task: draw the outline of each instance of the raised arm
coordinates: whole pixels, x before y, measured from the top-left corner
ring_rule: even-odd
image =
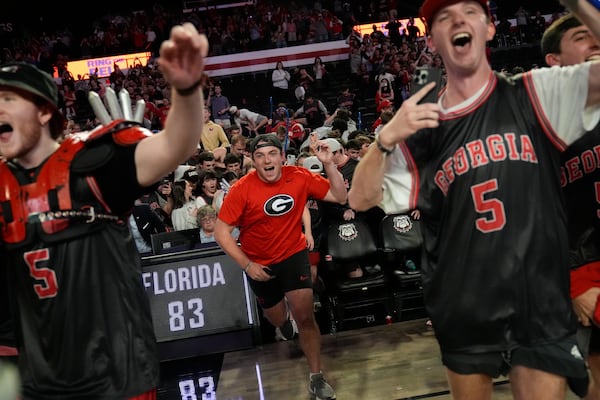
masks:
[[[371,144],[368,151],[358,164],[353,175],[351,188],[348,194],[349,207],[357,211],[365,211],[377,205],[382,201],[383,195],[382,186],[385,173],[387,169],[386,155],[398,151],[397,144],[402,142],[420,129],[438,127],[439,105],[432,103],[417,104],[434,87],[435,83],[430,83],[406,100],[388,123],[383,126],[375,142]]]
[[[382,185],[385,171],[386,171],[386,153],[381,150],[374,141],[370,146],[367,152],[357,165],[353,175],[352,184],[348,194],[348,201],[350,208],[359,211],[364,211],[378,205],[381,201],[383,197]]]
[[[141,141],[136,149],[135,158],[138,181],[142,186],[149,186],[173,170],[193,154],[199,141],[203,125],[203,100],[202,82],[205,58],[208,52],[208,42],[205,36],[198,33],[194,26],[190,22],[172,27],[170,37],[161,44],[158,62],[159,68],[165,79],[171,85],[171,107],[166,120],[164,130]]]
[[[317,158],[321,161],[330,183],[330,189],[322,200],[343,204],[347,203],[347,190],[341,172],[338,170],[336,165],[333,160],[333,155],[329,148],[325,140],[317,141],[316,154]],[[311,140],[315,140],[316,136],[311,136]]]

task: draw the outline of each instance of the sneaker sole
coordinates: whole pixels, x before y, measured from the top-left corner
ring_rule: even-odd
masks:
[[[333,397],[326,397],[322,398],[317,396],[314,392],[311,391],[310,386],[308,390],[312,400],[336,400],[336,394],[334,393]]]
[[[319,397],[314,394],[311,393],[311,399],[316,400],[336,400],[336,396],[323,398]]]

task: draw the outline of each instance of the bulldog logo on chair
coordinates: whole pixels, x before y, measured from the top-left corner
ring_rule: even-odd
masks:
[[[345,241],[351,241],[358,237],[358,231],[356,225],[353,223],[349,223],[347,224],[343,224],[338,227],[338,234],[341,239]]]
[[[400,216],[395,216],[393,220],[393,225],[394,229],[398,232],[404,233],[408,232],[413,228],[413,224],[409,216],[407,215],[398,215]]]

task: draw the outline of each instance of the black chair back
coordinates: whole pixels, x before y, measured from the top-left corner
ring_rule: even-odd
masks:
[[[327,254],[332,256],[334,260],[347,260],[361,258],[369,255],[377,251],[377,247],[375,239],[368,225],[363,221],[359,219],[349,221],[345,221],[338,224],[331,225],[328,230],[327,243]]]
[[[384,216],[380,224],[380,241],[384,251],[391,251],[406,252],[415,250],[421,247],[423,240],[421,232],[420,221],[413,219],[409,214],[389,214]]]

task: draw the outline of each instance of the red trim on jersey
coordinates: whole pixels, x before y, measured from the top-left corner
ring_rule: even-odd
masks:
[[[496,86],[498,81],[496,76],[494,72],[492,71],[489,76],[489,78],[484,90],[480,96],[472,102],[468,104],[463,108],[444,114],[440,115],[440,120],[449,120],[453,119],[460,118],[474,111],[484,103],[486,102],[493,92]]]
[[[9,356],[18,356],[18,350],[14,347],[8,346],[4,346],[0,345],[0,357]]]
[[[418,171],[418,169],[413,157],[404,141],[399,146],[400,150],[403,154],[406,161],[408,170],[412,178],[411,181],[412,183],[410,191],[409,200],[409,206],[411,210],[417,208],[417,202],[420,185],[420,177]]]
[[[534,85],[531,70],[523,75],[523,80],[525,88],[528,94],[534,109],[535,115],[541,127],[554,146],[563,151],[566,149],[567,145],[557,134],[554,130],[544,111]]]
[[[135,397],[131,397],[127,400],[156,400],[157,398],[157,396],[156,389],[153,389],[149,391],[140,395],[134,396]]]

